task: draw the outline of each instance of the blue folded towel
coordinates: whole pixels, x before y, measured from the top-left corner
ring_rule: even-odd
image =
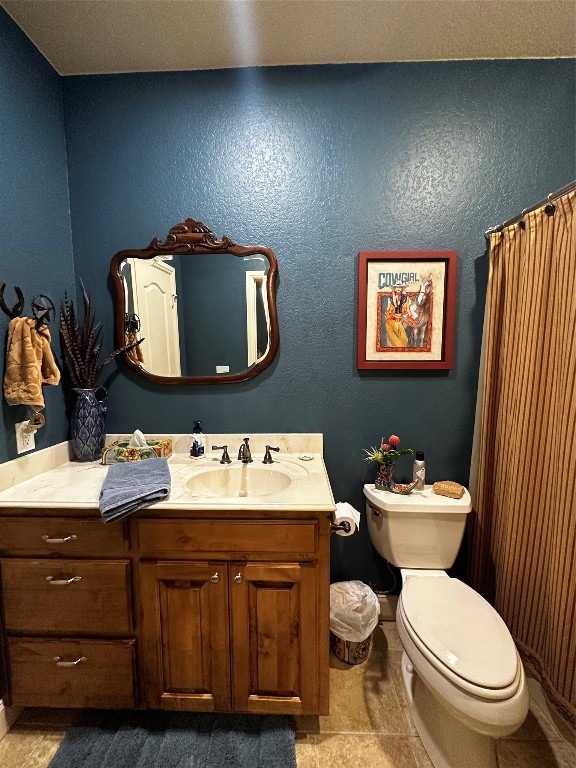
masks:
[[[151,505],[164,499],[169,496],[171,488],[171,478],[166,457],[115,464],[110,465],[100,493],[100,511],[104,522],[109,522],[121,519],[140,509]]]

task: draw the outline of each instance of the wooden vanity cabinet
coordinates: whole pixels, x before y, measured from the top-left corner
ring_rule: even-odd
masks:
[[[119,523],[102,524],[96,511],[65,511],[3,510],[0,520],[0,562],[3,626],[7,649],[8,702],[20,706],[148,708],[152,709],[301,714],[327,714],[328,708],[329,600],[329,512],[199,512],[144,510]]]
[[[228,710],[251,712],[311,713],[316,711],[319,693],[316,591],[317,567],[298,563],[212,562],[159,562],[141,564],[142,614],[142,640],[146,678],[146,703],[151,708],[167,709]]]
[[[136,647],[128,528],[124,522],[115,527],[106,527],[94,516],[87,516],[85,512],[62,514],[57,511],[3,510],[0,519],[0,572],[2,595],[2,627],[4,636],[8,686],[6,701],[17,706],[132,708],[136,705]]]
[[[141,641],[144,660],[146,705],[152,708],[233,710],[245,712],[318,713],[327,711],[328,639],[328,552],[329,522],[326,515],[306,513],[308,517],[280,520],[269,512],[258,518],[207,518],[166,520],[140,519],[138,525],[142,614]]]

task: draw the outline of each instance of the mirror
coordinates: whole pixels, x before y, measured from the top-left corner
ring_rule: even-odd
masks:
[[[252,378],[271,363],[277,351],[279,342],[276,302],[277,260],[272,250],[263,246],[240,246],[225,236],[220,240],[201,222],[188,219],[171,229],[165,241],[156,238],[143,250],[121,250],[112,259],[110,269],[116,292],[115,334],[117,348],[142,338],[138,346],[123,355],[125,362],[147,379],[167,383],[230,383]]]

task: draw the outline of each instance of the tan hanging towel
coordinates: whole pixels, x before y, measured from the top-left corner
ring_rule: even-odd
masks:
[[[50,345],[50,332],[46,325],[36,331],[36,319],[18,317],[12,319],[9,324],[4,382],[4,395],[8,405],[29,405],[37,411],[44,407],[42,385],[57,385],[60,380],[60,372],[56,365]]]
[[[143,353],[141,349],[141,344],[140,344],[127,351],[130,356],[138,363],[144,364],[144,357]],[[127,346],[131,344],[136,344],[138,340],[136,332],[132,331],[125,331],[125,343]]]

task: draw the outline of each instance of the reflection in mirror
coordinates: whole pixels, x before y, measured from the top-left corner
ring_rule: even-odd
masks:
[[[246,272],[246,290],[247,324],[246,328],[248,357],[247,362],[249,366],[263,358],[269,349],[269,318],[266,294],[266,270],[256,271],[250,270]]]
[[[138,359],[147,370],[161,376],[200,376],[211,373],[240,371],[261,360],[268,348],[268,322],[262,288],[265,284],[267,263],[262,256],[237,257],[230,254],[206,254],[191,259],[188,255],[162,255],[149,260],[128,258],[121,264],[121,274],[124,280],[126,303],[129,318],[134,314],[140,322],[140,337],[144,339],[138,347]]]
[[[262,246],[238,246],[225,237],[219,242],[204,225],[189,219],[172,229],[166,241],[153,240],[149,247],[140,251],[121,251],[112,259],[111,270],[117,294],[116,334],[122,341],[144,339],[140,345],[124,356],[128,364],[147,378],[169,382],[231,382],[251,378],[270,363],[278,348],[278,335],[275,296],[276,259],[272,251]]]

